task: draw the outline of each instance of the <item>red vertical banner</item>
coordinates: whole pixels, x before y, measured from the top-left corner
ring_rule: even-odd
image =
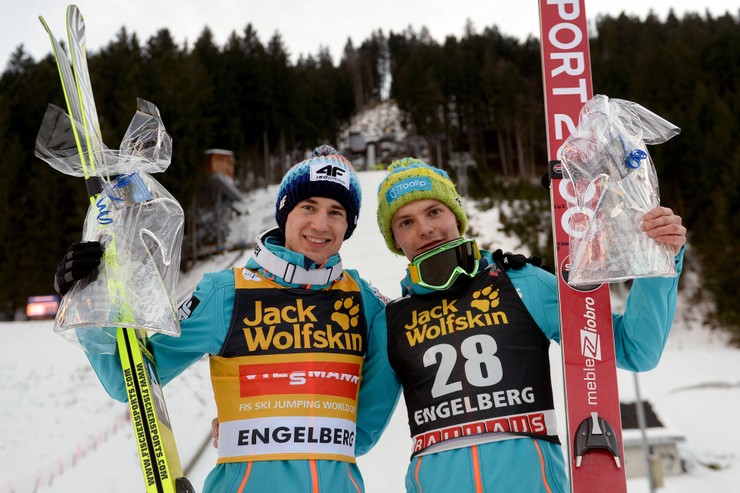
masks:
[[[589,215],[589,210],[575,208],[574,190],[569,181],[563,177],[559,161],[562,145],[576,127],[580,110],[593,95],[587,23],[583,0],[539,0],[541,48],[547,135],[550,167],[552,215],[556,265],[557,269],[567,424],[568,450],[572,493],[623,493],[627,491],[623,462],[623,452],[614,342],[608,285],[576,289],[567,284],[569,268],[569,237],[580,233],[573,225],[575,216]]]

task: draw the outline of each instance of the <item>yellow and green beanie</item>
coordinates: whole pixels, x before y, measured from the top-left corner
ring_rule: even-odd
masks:
[[[396,247],[391,230],[391,220],[397,210],[407,204],[416,200],[431,199],[437,200],[450,208],[457,218],[459,225],[459,231],[462,237],[467,228],[467,216],[454,184],[447,173],[443,170],[431,166],[416,158],[404,158],[392,162],[388,167],[388,174],[381,183],[378,190],[378,204],[377,217],[378,225],[389,249],[396,254],[403,255],[402,251]]]

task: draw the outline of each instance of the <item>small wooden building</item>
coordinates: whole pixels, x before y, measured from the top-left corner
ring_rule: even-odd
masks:
[[[644,401],[643,406],[645,414],[647,439],[652,458],[651,462],[655,477],[661,477],[665,475],[676,475],[685,472],[677,444],[685,441],[685,437],[677,430],[665,424],[661,420],[649,401]],[[620,404],[623,428],[623,442],[625,454],[624,460],[627,478],[647,476],[643,436],[638,424],[636,406],[634,402]]]

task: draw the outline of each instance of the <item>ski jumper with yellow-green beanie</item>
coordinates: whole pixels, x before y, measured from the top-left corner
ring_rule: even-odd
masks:
[[[405,483],[408,493],[489,492],[564,493],[569,490],[554,408],[548,352],[550,341],[560,342],[560,332],[556,276],[527,262],[511,267],[487,251],[482,251],[478,271],[472,278],[461,275],[447,290],[431,290],[413,282],[408,272],[402,283],[403,296],[387,305],[388,359],[403,386],[412,441]],[[635,279],[623,315],[612,314],[618,366],[634,371],[646,371],[657,365],[667,339],[675,310],[678,276],[671,278]],[[446,205],[457,216],[461,235],[467,222],[460,198],[445,172],[414,159],[393,163],[378,193],[378,222],[390,249],[400,254],[391,234],[390,221],[397,209],[415,200],[434,199]],[[675,259],[679,275],[683,260],[683,249]]]

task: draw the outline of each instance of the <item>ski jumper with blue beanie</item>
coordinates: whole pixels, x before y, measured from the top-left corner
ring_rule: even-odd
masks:
[[[220,426],[217,464],[205,480],[205,493],[294,492],[364,492],[364,483],[354,458],[372,449],[391,417],[400,394],[400,386],[386,359],[385,299],[354,270],[343,269],[339,255],[332,255],[320,266],[301,254],[285,248],[284,228],[288,213],[302,200],[317,196],[335,199],[347,210],[347,239],[355,229],[361,197],[359,185],[349,162],[328,146],[317,149],[310,158],[292,167],[281,184],[276,203],[276,218],[279,228],[261,235],[254,254],[244,267],[206,274],[181,307],[181,336],[176,338],[155,334],[148,341],[157,363],[162,386],[169,382],[205,355],[209,357]],[[117,356],[87,354],[97,374],[110,396],[125,402],[126,396]]]

